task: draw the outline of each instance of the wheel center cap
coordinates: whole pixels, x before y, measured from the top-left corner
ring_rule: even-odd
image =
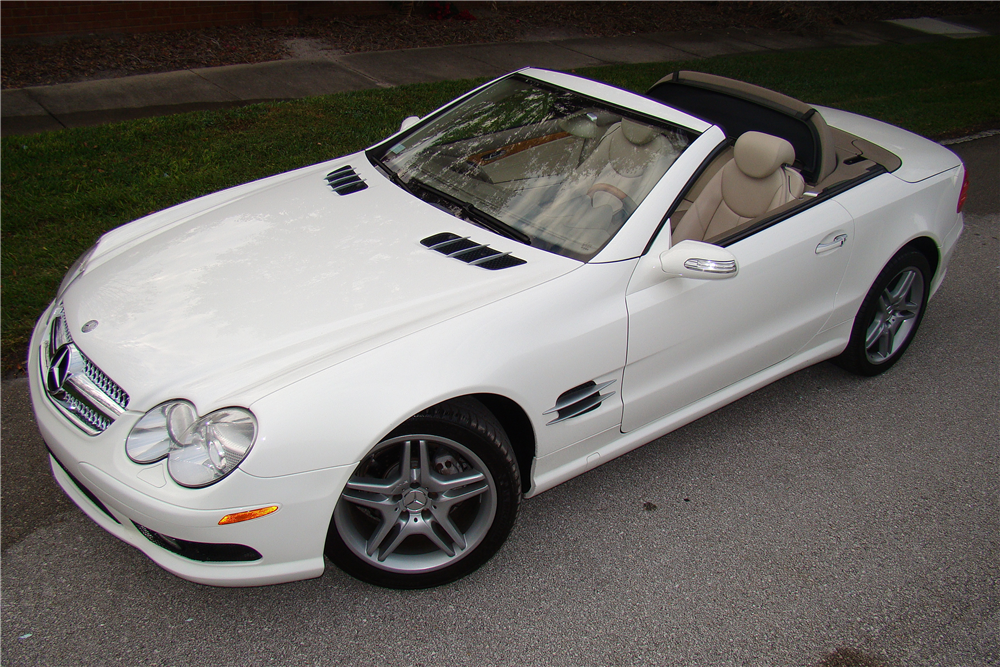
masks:
[[[428,503],[428,498],[426,492],[421,489],[410,489],[403,497],[402,502],[408,511],[419,511],[425,508]]]

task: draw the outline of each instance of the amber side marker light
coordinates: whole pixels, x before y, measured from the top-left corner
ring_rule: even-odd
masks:
[[[278,506],[269,506],[267,507],[231,514],[225,516],[219,521],[219,525],[224,525],[237,523],[261,517],[272,513],[278,510]]]

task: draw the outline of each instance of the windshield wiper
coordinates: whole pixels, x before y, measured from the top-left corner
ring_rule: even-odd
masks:
[[[470,221],[498,234],[530,246],[532,238],[527,234],[471,204],[463,201],[415,178],[411,177],[408,190],[412,191],[412,187],[414,186],[456,207],[465,214]]]
[[[391,182],[395,184],[413,196],[418,196],[406,182],[405,183],[399,174],[383,163],[379,160],[374,160],[370,160],[387,175]]]

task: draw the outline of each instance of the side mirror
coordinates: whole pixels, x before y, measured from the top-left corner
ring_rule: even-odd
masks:
[[[404,119],[401,124],[399,130],[400,132],[404,131],[408,129],[420,121],[420,117],[415,116],[411,116]]]
[[[738,274],[739,268],[735,256],[727,250],[721,247],[697,241],[685,240],[665,251],[660,256],[661,269],[670,277],[679,277],[700,280],[718,280],[732,278]]]

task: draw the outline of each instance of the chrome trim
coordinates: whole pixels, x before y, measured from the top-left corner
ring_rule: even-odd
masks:
[[[479,245],[475,245],[467,248],[462,248],[450,253],[446,253],[448,257],[458,258],[462,255],[478,250],[482,248],[484,249],[488,246]]]
[[[468,236],[462,237],[455,236],[454,238],[449,238],[429,246],[426,246],[433,250],[437,250],[439,248],[447,245],[452,244],[458,241],[466,241],[472,238]]]
[[[49,400],[71,422],[90,436],[96,435],[107,429],[127,408],[129,400],[128,394],[96,366],[74,343],[66,322],[64,309],[61,304],[51,314],[48,340],[41,345],[38,371]]]
[[[820,254],[842,247],[845,243],[848,237],[847,234],[839,234],[833,238],[830,242],[825,243],[821,243],[816,247],[815,252],[816,254]]]
[[[505,257],[512,255],[509,251],[495,254],[486,256],[479,259],[468,262],[471,265],[477,265],[485,263]]]

